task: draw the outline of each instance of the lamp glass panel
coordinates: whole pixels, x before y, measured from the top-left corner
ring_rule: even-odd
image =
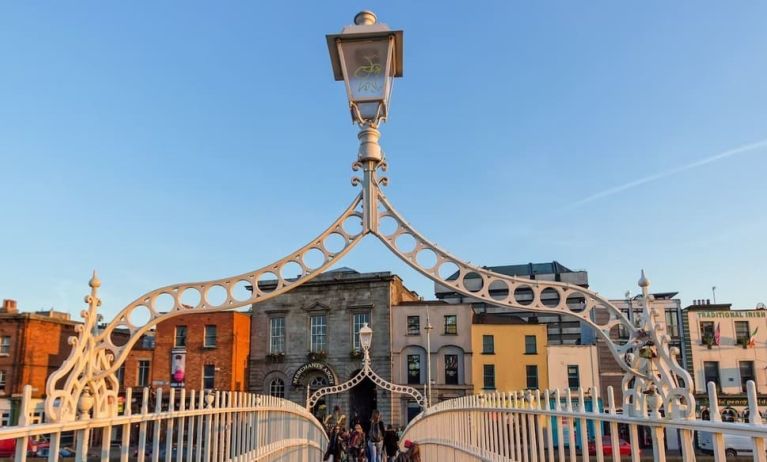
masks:
[[[343,41],[338,45],[342,48],[343,67],[346,81],[352,102],[356,103],[364,118],[375,117],[378,112],[380,103],[387,99],[391,75],[387,75],[388,61],[391,56],[390,47],[391,41],[386,37],[375,40],[365,40]],[[367,102],[372,104],[363,104]]]

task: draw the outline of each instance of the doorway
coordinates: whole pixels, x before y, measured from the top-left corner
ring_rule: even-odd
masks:
[[[350,403],[349,416],[351,416],[350,425],[352,426],[356,423],[360,423],[366,433],[368,433],[372,411],[377,408],[377,392],[375,384],[370,378],[366,377],[350,391]],[[353,376],[359,371],[356,371],[351,375]]]

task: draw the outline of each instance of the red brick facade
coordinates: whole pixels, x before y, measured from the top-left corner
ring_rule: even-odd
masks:
[[[217,313],[192,313],[176,317],[158,324],[152,369],[152,386],[161,386],[165,389],[170,388],[172,356],[182,352],[185,356],[184,387],[188,390],[199,390],[203,388],[203,378],[204,368],[207,364],[213,371],[213,390],[242,391],[247,390],[247,373],[250,345],[250,314],[235,312],[221,312]],[[215,345],[205,346],[205,326],[215,326]],[[176,331],[179,326],[186,326],[186,339],[185,346],[176,346]]]

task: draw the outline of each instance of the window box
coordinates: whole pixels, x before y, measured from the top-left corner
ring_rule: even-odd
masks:
[[[324,362],[327,358],[327,352],[323,351],[312,351],[307,354],[307,358],[311,361],[317,361]]]
[[[266,360],[270,363],[281,363],[283,362],[285,357],[285,353],[284,352],[282,353],[268,353],[266,356]]]
[[[362,359],[364,355],[362,351],[363,350],[352,350],[350,353],[350,359],[353,360],[358,360]]]

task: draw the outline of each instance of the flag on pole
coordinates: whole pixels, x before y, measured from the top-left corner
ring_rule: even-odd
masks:
[[[752,332],[748,342],[748,347],[750,348],[754,348],[756,345],[756,335],[758,331],[758,325],[755,330]]]
[[[716,326],[714,334],[714,345],[720,345],[720,339],[721,335],[720,328],[720,323],[717,323]]]

